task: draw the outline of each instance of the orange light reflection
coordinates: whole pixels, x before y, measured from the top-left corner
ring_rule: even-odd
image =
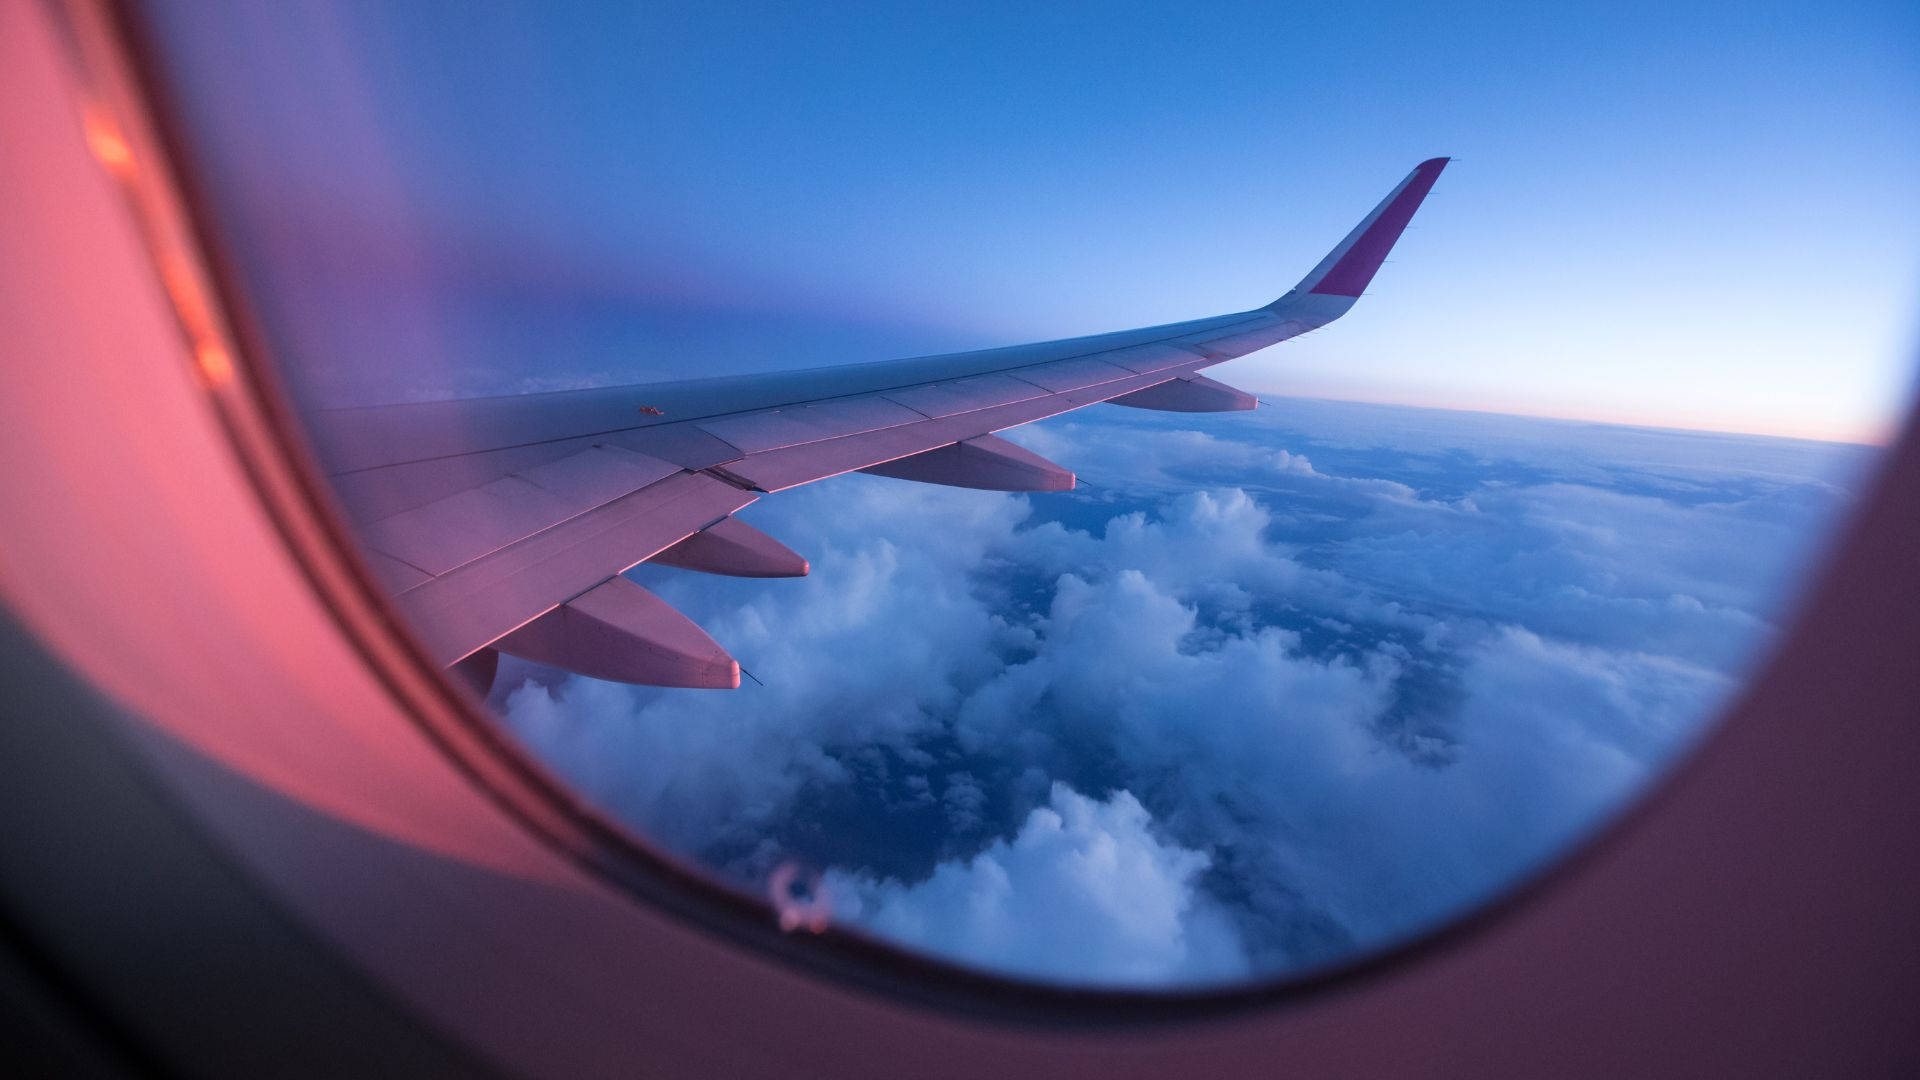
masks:
[[[195,354],[197,366],[203,378],[211,386],[220,386],[230,381],[233,375],[233,361],[227,350],[216,342],[204,341],[197,344]]]
[[[131,147],[114,122],[103,109],[90,105],[84,112],[83,124],[87,143],[94,157],[114,176],[123,181],[131,178],[134,171],[134,157]]]

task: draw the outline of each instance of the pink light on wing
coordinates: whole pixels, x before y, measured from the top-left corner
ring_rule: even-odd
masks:
[[[1421,162],[1406,185],[1352,247],[1310,291],[1314,293],[1357,297],[1362,294],[1450,159],[1442,157]]]

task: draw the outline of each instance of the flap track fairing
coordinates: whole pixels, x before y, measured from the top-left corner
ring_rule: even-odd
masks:
[[[1110,399],[1111,404],[1143,409],[1178,412],[1219,412],[1252,410],[1258,403],[1253,395],[1201,375],[1188,375]]]
[[[595,678],[644,685],[695,688],[731,689],[740,686],[740,666],[695,623],[647,590],[623,577],[615,577],[505,636],[494,644],[500,651]]]
[[[808,575],[810,568],[808,561],[771,536],[733,517],[727,517],[714,525],[694,534],[653,556],[649,562],[703,572],[730,576],[764,578],[797,577]]]
[[[859,470],[866,473],[941,485],[990,490],[1028,492],[1071,490],[1075,484],[1074,474],[1015,444],[992,435],[984,435]]]

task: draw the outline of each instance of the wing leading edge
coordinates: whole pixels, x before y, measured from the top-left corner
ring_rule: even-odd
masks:
[[[695,624],[619,574],[644,561],[749,577],[806,574],[807,560],[730,516],[763,495],[854,470],[961,487],[1027,491],[1070,489],[1074,474],[996,437],[992,433],[1098,402],[1169,411],[1204,412],[1253,408],[1252,396],[1198,374],[1199,370],[1309,332],[1344,315],[1364,291],[1449,159],[1436,157],[1417,166],[1293,289],[1264,307],[1204,319],[1024,346],[765,375],[332,411],[315,427],[321,455],[350,517],[360,526],[370,566],[386,583],[434,661],[488,681],[496,649],[599,677],[666,686],[737,687],[739,666]]]

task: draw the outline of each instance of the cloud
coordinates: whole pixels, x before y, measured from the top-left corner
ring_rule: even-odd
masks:
[[[1379,726],[1392,707],[1407,661],[1390,648],[1322,659],[1303,654],[1299,634],[1270,627],[1197,639],[1196,614],[1138,571],[1124,570],[1099,584],[1062,576],[1034,658],[1011,666],[965,700],[955,724],[963,744],[982,752],[1013,754],[1056,775],[1075,775],[1135,789],[1181,844],[1231,847],[1235,891],[1274,890],[1253,914],[1252,942],[1268,965],[1313,966],[1358,943],[1377,944],[1466,905],[1537,865],[1609,810],[1676,746],[1729,684],[1725,676],[1670,658],[1551,643],[1516,627],[1487,630],[1463,654],[1457,677],[1462,704],[1444,733],[1448,754],[1439,766],[1383,744]]]
[[[1766,639],[1786,581],[1843,500],[1833,449],[1399,410],[1409,430],[1397,437],[1388,410],[1311,404],[1300,412],[1194,420],[1111,410],[1015,431],[1024,443],[1095,478],[1073,496],[1027,498],[849,476],[765,500],[747,516],[813,558],[815,576],[798,582],[741,582],[644,567],[638,577],[700,622],[767,684],[725,694],[618,687],[509,665],[496,698],[508,723],[581,788],[646,834],[750,886],[778,860],[828,867],[852,918],[872,930],[961,959],[1049,978],[1143,983],[1305,970],[1399,939],[1502,890],[1593,830],[1693,739]]]
[[[1047,805],[1033,809],[1012,839],[996,841],[970,858],[941,863],[926,880],[911,884],[840,873],[830,874],[824,883],[839,918],[943,956],[1012,974],[1062,983],[1138,985],[1220,981],[1245,975],[1248,966],[1230,923],[1195,886],[1210,861],[1204,853],[1164,842],[1152,834],[1150,814],[1125,790],[1098,802],[1055,782]]]
[[[692,853],[719,844],[750,845],[807,784],[842,782],[852,776],[838,751],[883,746],[907,751],[975,686],[997,670],[1000,653],[1026,646],[1031,636],[975,593],[968,576],[1028,512],[1022,499],[862,477],[791,493],[750,518],[811,556],[816,570],[795,581],[728,580],[652,569],[646,582],[723,642],[764,685],[748,682],[735,692],[666,691],[576,679],[525,681],[527,666],[516,662],[502,673],[500,705],[507,723],[583,790],[669,847]]]

